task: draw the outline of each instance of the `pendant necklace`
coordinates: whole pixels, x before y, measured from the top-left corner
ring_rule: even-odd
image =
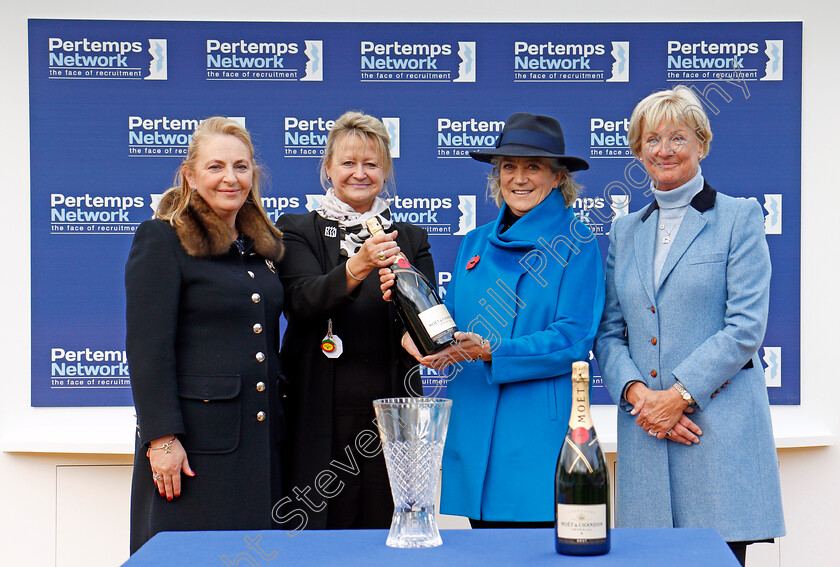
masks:
[[[662,240],[662,244],[669,244],[671,241],[671,233],[680,222],[684,216],[687,210],[687,206],[671,227],[670,230],[666,229],[664,223],[660,223],[658,228],[666,233]]]

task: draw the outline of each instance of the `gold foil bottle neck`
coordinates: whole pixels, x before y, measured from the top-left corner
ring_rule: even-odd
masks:
[[[383,230],[381,225],[375,217],[371,217],[365,221],[367,228],[371,235],[375,235]]]
[[[577,361],[572,363],[572,373],[571,380],[579,382],[589,382],[589,363],[585,361]]]
[[[383,228],[376,217],[371,217],[365,221],[365,223],[371,236],[373,236],[379,233],[383,232]],[[404,259],[408,261],[407,257],[402,252],[398,252],[393,258],[393,263],[397,263],[400,258]]]

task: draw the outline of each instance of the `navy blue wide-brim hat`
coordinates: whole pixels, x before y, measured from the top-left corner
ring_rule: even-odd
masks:
[[[513,114],[507,119],[494,149],[482,150],[469,152],[470,156],[479,161],[490,163],[494,156],[527,157],[545,157],[558,159],[570,172],[589,169],[589,163],[581,158],[565,155],[565,144],[563,132],[560,124],[555,118],[548,116],[519,112]]]

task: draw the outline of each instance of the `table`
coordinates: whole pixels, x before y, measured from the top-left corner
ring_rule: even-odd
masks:
[[[515,566],[612,567],[673,567],[676,563],[683,567],[738,567],[738,563],[715,529],[613,529],[610,553],[604,556],[584,557],[561,556],[555,553],[552,529],[507,530],[442,530],[443,546],[427,549],[392,549],[385,545],[388,530],[334,530],[291,532],[281,531],[162,532],[152,538],[125,563],[123,567],[193,567],[226,566],[234,567],[352,566],[393,565],[399,567],[450,565],[461,567]]]

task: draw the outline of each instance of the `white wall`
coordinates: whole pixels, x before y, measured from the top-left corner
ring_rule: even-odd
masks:
[[[840,308],[834,288],[840,274],[840,254],[829,247],[834,216],[831,204],[840,187],[837,178],[839,120],[834,107],[839,86],[836,55],[840,50],[836,28],[840,9],[824,1],[736,0],[697,2],[628,3],[615,7],[604,1],[579,2],[522,0],[504,5],[478,0],[428,0],[403,6],[397,1],[366,0],[356,3],[334,0],[293,3],[246,0],[236,2],[202,1],[119,3],[109,0],[87,0],[80,6],[56,0],[30,0],[5,7],[0,20],[0,55],[3,72],[0,93],[5,119],[1,154],[6,220],[0,227],[7,258],[0,289],[6,294],[0,326],[0,359],[3,363],[0,402],[0,464],[0,545],[4,564],[22,563],[46,566],[74,564],[63,552],[69,540],[84,540],[86,532],[92,544],[126,549],[125,531],[128,489],[125,465],[131,460],[120,452],[125,439],[133,434],[130,408],[103,408],[85,412],[88,417],[79,423],[77,409],[29,408],[30,344],[30,296],[27,18],[206,20],[321,21],[412,21],[497,22],[746,21],[800,20],[804,21],[802,160],[802,382],[802,407],[774,408],[774,420],[789,430],[812,431],[825,441],[840,433],[840,411],[836,410],[840,389],[835,362]],[[840,443],[818,448],[779,449],[788,535],[772,553],[755,553],[756,565],[837,566],[840,553],[840,492],[836,482],[840,469]],[[56,534],[56,522],[66,522],[70,509],[70,522],[93,527]],[[68,465],[97,465],[90,475]],[[90,555],[86,565],[109,564]],[[72,423],[56,437],[56,424]],[[785,156],[778,156],[777,167],[786,167]],[[86,175],[82,169],[67,175]]]

